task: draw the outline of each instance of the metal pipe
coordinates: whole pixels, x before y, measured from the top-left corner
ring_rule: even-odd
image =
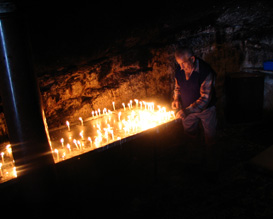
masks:
[[[9,137],[18,174],[18,179],[22,187],[22,191],[25,199],[31,199],[35,197],[47,195],[50,188],[54,182],[54,161],[51,152],[50,141],[47,129],[46,121],[42,106],[42,101],[36,77],[34,73],[33,66],[31,59],[30,50],[23,21],[14,4],[9,1],[0,1],[0,73],[1,79],[0,81],[4,112],[8,129]]]

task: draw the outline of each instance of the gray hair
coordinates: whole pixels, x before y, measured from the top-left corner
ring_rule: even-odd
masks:
[[[180,46],[176,48],[175,53],[175,57],[185,57],[189,58],[193,56],[194,56],[194,54],[191,48],[183,46]]]

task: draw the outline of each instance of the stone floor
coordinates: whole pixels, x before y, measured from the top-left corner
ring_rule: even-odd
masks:
[[[273,143],[272,132],[273,134],[273,127],[271,121],[252,124],[229,125],[224,129],[220,130],[218,144],[221,150],[221,165],[218,180],[214,182],[206,181],[200,165],[194,168],[185,165],[183,158],[184,149],[183,142],[178,142],[174,143],[163,153],[158,152],[158,182],[134,193],[121,208],[131,216],[149,214],[159,218],[241,218],[266,217],[273,216],[273,181],[271,176],[256,171],[248,166],[248,161]]]

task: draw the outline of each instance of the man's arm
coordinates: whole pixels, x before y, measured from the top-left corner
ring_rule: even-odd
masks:
[[[180,88],[180,87],[177,82],[177,80],[175,77],[175,81],[174,96],[173,96],[175,101],[176,99],[178,101],[179,100],[181,95]]]
[[[215,83],[214,79],[214,76],[211,72],[206,78],[201,85],[200,90],[200,95],[199,99],[198,99],[188,107],[186,109],[187,113],[195,113],[202,112],[207,106],[208,105],[211,98],[211,93],[213,84]]]
[[[177,82],[177,80],[175,77],[175,82],[174,97],[173,95],[174,101],[172,103],[172,109],[177,109],[181,106],[180,105],[179,101],[181,93],[180,91],[180,87]]]

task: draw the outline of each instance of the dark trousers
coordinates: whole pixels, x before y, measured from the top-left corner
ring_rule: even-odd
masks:
[[[182,120],[183,126],[186,134],[190,136],[194,137],[198,134],[199,122],[201,121],[204,131],[205,140],[206,144],[210,145],[215,143],[216,131],[217,122],[216,113],[216,108],[217,107],[213,106],[207,109],[206,109],[199,113],[193,113],[189,114],[186,118]]]
[[[203,127],[205,139],[206,148],[205,149],[205,164],[204,168],[208,170],[212,170],[213,171],[218,169],[219,167],[219,154],[220,156],[219,148],[215,148],[216,138],[216,131],[217,121],[216,112],[216,108],[217,107],[213,106],[207,109],[206,109],[200,113],[194,113],[190,114],[184,119],[182,119],[182,123],[184,128],[185,133],[188,137],[191,143],[193,144],[188,145],[189,155],[189,159],[191,160],[193,156],[193,149],[195,149],[191,147],[196,147],[196,143],[194,143],[198,134],[199,130],[199,122],[201,122]]]

